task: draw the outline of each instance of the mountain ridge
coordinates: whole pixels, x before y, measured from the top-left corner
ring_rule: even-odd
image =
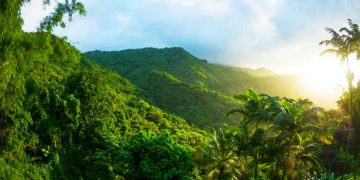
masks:
[[[123,75],[129,79],[140,79],[142,74],[155,69],[161,70],[171,74],[178,79],[186,83],[193,84],[215,91],[230,97],[251,88],[260,92],[276,96],[288,96],[292,98],[308,98],[313,101],[316,105],[328,108],[334,107],[328,99],[329,94],[321,92],[314,92],[306,83],[300,74],[280,74],[270,69],[261,67],[254,69],[246,67],[240,67],[209,63],[207,60],[196,57],[181,47],[169,47],[167,48],[150,48],[130,49],[118,51],[88,51],[83,54],[96,62]]]
[[[281,75],[265,68],[254,69],[228,66],[209,63],[205,60],[195,57],[184,49],[185,48],[164,48],[163,49],[153,48],[131,49],[119,51],[90,51],[83,54],[90,59],[104,67],[114,71],[128,79],[139,88],[139,95],[149,102],[162,109],[185,119],[189,122],[200,127],[206,127],[221,126],[226,123],[235,124],[239,121],[239,117],[225,117],[225,113],[240,104],[232,96],[243,92],[250,88],[254,89],[262,93],[266,93],[271,95],[292,97],[298,98],[303,97],[299,90],[302,87],[299,85],[300,79],[295,75]]]

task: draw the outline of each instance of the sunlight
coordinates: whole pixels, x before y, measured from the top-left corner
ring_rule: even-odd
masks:
[[[326,102],[321,102],[322,105],[327,103],[329,108],[336,108],[336,102],[343,92],[347,90],[347,82],[345,77],[346,69],[346,63],[341,64],[339,59],[334,56],[330,55],[325,55],[316,60],[304,67],[301,72],[303,79],[303,86],[306,91],[310,91],[317,95],[317,97],[311,97],[316,103],[316,99],[321,99],[321,97],[327,97]],[[350,66],[351,70],[354,74],[354,79],[353,84],[355,87],[359,79],[360,71],[360,67],[359,62],[355,60],[355,57],[350,56]]]
[[[312,64],[311,64],[302,71],[304,78],[305,85],[312,89],[312,90],[321,91],[326,91],[326,92],[344,88],[346,88],[345,70],[344,67],[337,62],[335,61],[330,61],[324,62],[318,61]]]

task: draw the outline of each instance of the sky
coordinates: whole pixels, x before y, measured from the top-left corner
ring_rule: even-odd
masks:
[[[87,15],[83,17],[76,16],[72,22],[67,24],[66,29],[56,28],[54,33],[60,36],[66,36],[72,44],[84,52],[94,50],[118,50],[148,47],[162,48],[167,47],[182,47],[199,58],[206,59],[211,63],[254,68],[266,67],[280,73],[287,74],[302,73],[315,86],[319,86],[315,80],[322,80],[328,83],[329,88],[333,88],[340,83],[344,83],[345,79],[338,73],[343,73],[343,67],[339,64],[339,60],[332,56],[318,56],[325,47],[319,46],[319,41],[330,38],[330,36],[323,28],[328,27],[338,29],[347,25],[347,19],[351,19],[356,23],[360,23],[360,0],[354,0],[130,0],[84,0],[83,2],[87,10]],[[53,6],[44,9],[41,5],[41,0],[33,0],[21,10],[24,21],[23,30],[28,31],[35,31],[39,24],[41,19],[51,11]],[[360,68],[353,59],[354,69],[359,69],[359,73],[355,75],[360,78]]]
[[[199,57],[207,59],[211,62],[230,65],[253,67],[267,67],[283,73],[298,72],[309,60],[317,58],[321,49],[318,42],[329,37],[323,28],[331,27],[336,29],[346,25],[348,17],[356,22],[360,20],[360,4],[360,0],[226,0],[105,0],[83,0],[88,14],[84,17],[76,17],[65,29],[57,28],[55,34],[68,37],[71,42],[82,51],[99,50],[119,50],[132,48],[153,47],[161,48],[166,47],[182,47]],[[24,31],[34,31],[43,17],[51,11],[51,7],[45,10],[41,5],[41,0],[32,0],[32,2],[24,7],[22,11],[24,19]]]

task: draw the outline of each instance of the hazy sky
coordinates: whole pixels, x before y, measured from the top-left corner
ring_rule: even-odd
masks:
[[[198,57],[207,59],[211,62],[231,65],[253,67],[266,67],[284,73],[302,72],[312,64],[326,61],[318,57],[321,49],[317,42],[330,36],[323,29],[328,26],[338,29],[346,24],[349,17],[356,22],[360,23],[360,0],[130,0],[83,0],[87,11],[87,17],[77,17],[64,29],[56,29],[55,33],[61,36],[67,36],[72,43],[82,51],[97,50],[119,50],[131,48],[154,47],[160,48],[165,47],[183,47]],[[32,3],[24,7],[22,11],[24,19],[24,30],[29,31],[34,31],[38,25],[41,18],[49,12],[52,8],[44,10],[41,5],[41,0],[32,0]]]

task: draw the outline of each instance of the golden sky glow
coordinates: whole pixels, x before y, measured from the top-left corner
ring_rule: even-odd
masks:
[[[303,68],[301,73],[303,77],[304,86],[308,91],[312,91],[316,95],[326,97],[328,105],[324,105],[321,101],[321,105],[325,106],[328,108],[336,108],[336,102],[345,89],[347,91],[347,84],[345,76],[346,70],[346,63],[341,64],[339,59],[334,55],[325,55],[318,58],[319,59],[309,64]],[[350,67],[355,76],[353,83],[354,87],[356,85],[359,79],[360,71],[360,61],[356,61],[355,56],[350,56]],[[317,99],[314,99],[315,104]],[[311,98],[317,98],[316,96]]]

